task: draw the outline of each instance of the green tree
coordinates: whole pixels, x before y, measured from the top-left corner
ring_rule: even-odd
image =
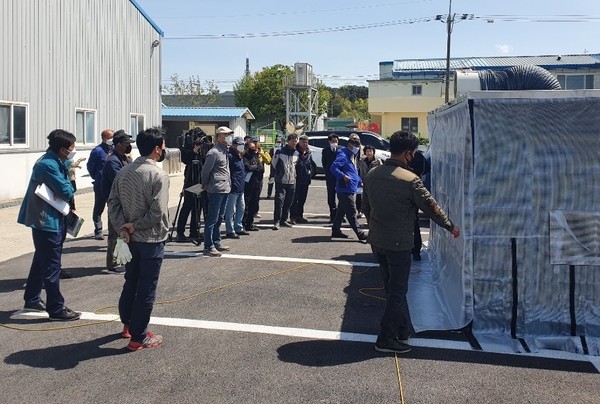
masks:
[[[164,94],[171,95],[176,95],[182,98],[182,103],[186,106],[198,107],[203,106],[210,106],[217,105],[219,90],[213,81],[205,81],[204,85],[198,75],[189,77],[187,81],[179,78],[178,74],[173,74],[170,78],[170,83],[162,87],[161,89]]]

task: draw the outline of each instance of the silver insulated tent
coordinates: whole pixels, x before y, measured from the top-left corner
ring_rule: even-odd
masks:
[[[454,239],[444,230],[432,223],[429,245],[430,267],[413,277],[409,299],[416,329],[457,329],[470,325],[475,335],[503,335],[509,338],[527,338],[531,345],[555,344],[557,348],[599,355],[600,319],[600,92],[596,90],[575,91],[480,91],[468,93],[463,100],[429,114],[428,124],[431,135],[431,179],[433,195],[462,230],[461,239]]]

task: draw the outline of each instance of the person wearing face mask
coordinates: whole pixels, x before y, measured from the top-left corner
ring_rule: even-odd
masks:
[[[411,251],[413,247],[414,219],[419,208],[436,223],[451,233],[454,238],[460,237],[460,230],[450,219],[424,186],[419,176],[410,170],[409,166],[415,155],[419,143],[415,135],[402,131],[397,131],[390,137],[390,148],[391,156],[380,166],[369,171],[364,180],[363,210],[368,219],[369,229],[368,239],[374,256],[379,265],[386,296],[386,305],[380,324],[380,331],[374,348],[380,352],[404,353],[410,351],[409,338],[414,331],[412,324],[406,296],[408,291],[411,265]]]
[[[95,197],[92,217],[94,225],[94,238],[97,240],[103,240],[103,226],[101,217],[106,204],[106,197],[102,192],[102,178],[103,168],[107,157],[112,147],[114,132],[106,128],[101,134],[102,142],[91,151],[90,156],[86,165],[88,172],[93,180],[93,188]]]
[[[246,173],[245,180],[244,194],[246,209],[243,220],[245,231],[257,231],[260,229],[254,225],[254,220],[259,209],[260,188],[264,172],[264,166],[256,149],[256,143],[251,142],[246,145],[246,151],[243,156],[243,161]]]
[[[242,155],[245,149],[244,142],[240,137],[234,138],[228,154],[229,166],[231,182],[231,190],[227,197],[224,219],[226,230],[226,238],[239,239],[239,235],[248,235],[249,233],[245,231],[242,223],[244,215],[245,206],[244,199],[244,193],[245,179],[246,175]]]
[[[121,169],[132,161],[128,155],[131,153],[134,140],[123,130],[118,130],[113,137],[113,150],[110,152],[103,168],[102,179],[102,192],[107,202],[111,191],[112,185],[117,174]],[[111,224],[111,218],[109,214],[108,219],[108,235],[106,261],[106,268],[112,272],[122,272],[123,270],[119,268],[113,255],[118,236]]]
[[[360,139],[357,134],[353,133],[349,136],[347,146],[341,148],[337,151],[336,158],[330,167],[330,171],[336,179],[336,192],[338,200],[338,207],[332,227],[332,238],[348,238],[348,235],[341,231],[341,226],[344,215],[359,240],[363,243],[367,238],[367,234],[363,231],[359,231],[356,218],[357,214],[355,198],[359,188],[362,188],[362,181],[358,173],[357,164],[358,154],[360,150]]]
[[[275,170],[271,167],[269,174],[268,186],[267,191],[267,199],[271,199],[273,194],[273,190],[275,181]],[[268,152],[272,162],[272,160],[276,151],[280,150],[282,146],[282,138],[278,137],[276,140],[274,147],[270,149]]]
[[[80,314],[66,307],[60,289],[61,258],[66,232],[65,216],[34,193],[38,185],[44,184],[53,191],[55,197],[67,202],[73,197],[74,190],[69,180],[68,171],[75,153],[75,145],[76,137],[71,133],[61,129],[57,129],[48,134],[49,148],[35,163],[25,196],[21,205],[17,221],[22,224],[32,229],[32,237],[35,250],[26,285],[24,295],[25,304],[24,309],[34,311],[47,311],[51,320],[67,321],[79,319]],[[46,292],[46,304],[41,298],[42,287]]]
[[[325,172],[327,192],[327,198],[330,214],[330,218],[329,223],[333,223],[335,218],[337,209],[335,188],[336,182],[335,176],[331,173],[330,168],[336,157],[338,149],[338,143],[339,139],[338,135],[334,133],[330,133],[328,136],[329,147],[322,148],[322,165]]]
[[[130,339],[127,349],[131,351],[158,347],[163,341],[163,337],[154,334],[147,329],[152,312],[161,268],[164,256],[164,247],[169,228],[168,207],[170,181],[168,174],[156,163],[164,160],[166,154],[164,134],[160,128],[150,128],[138,133],[136,141],[140,156],[122,168],[114,180],[108,200],[108,211],[112,227],[128,246],[132,258],[126,265],[125,279],[118,304],[119,315],[123,326],[121,337]]]
[[[220,126],[216,132],[216,143],[208,152],[201,173],[201,184],[207,191],[208,203],[207,216],[205,220],[204,233],[204,248],[203,255],[211,257],[220,257],[222,251],[230,251],[229,247],[221,244],[220,226],[224,218],[227,197],[231,190],[231,180],[228,159],[228,148],[233,142],[233,131],[229,128],[225,126]]]

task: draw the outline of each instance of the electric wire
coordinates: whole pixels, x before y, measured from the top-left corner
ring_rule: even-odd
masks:
[[[400,398],[400,403],[403,404],[405,403],[404,395],[403,391],[403,387],[400,369],[398,355],[399,354],[395,353],[395,365],[398,382]]]

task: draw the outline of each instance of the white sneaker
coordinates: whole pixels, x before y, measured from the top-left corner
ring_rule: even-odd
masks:
[[[263,217],[259,214],[257,212],[254,216],[254,218],[261,218]]]

